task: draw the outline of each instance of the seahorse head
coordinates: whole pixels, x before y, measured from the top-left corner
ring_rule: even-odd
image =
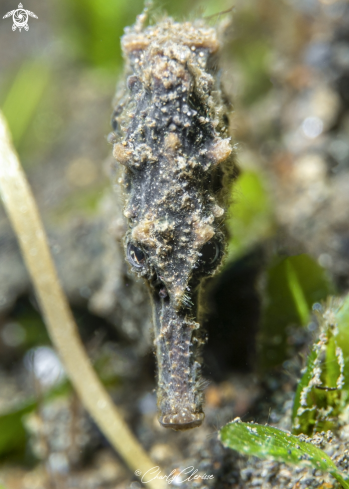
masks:
[[[125,192],[125,215],[130,226],[125,239],[126,257],[133,270],[145,279],[149,288],[153,308],[154,332],[158,366],[158,390],[159,420],[163,426],[178,429],[188,429],[200,425],[204,417],[202,406],[203,398],[200,386],[200,349],[204,339],[198,316],[199,290],[204,279],[214,274],[221,263],[225,250],[224,213],[224,186],[229,178],[233,152],[227,130],[226,111],[217,77],[216,55],[219,48],[215,30],[202,25],[181,24],[167,18],[157,25],[145,28],[138,23],[123,36],[122,45],[127,64],[127,81],[120,90],[112,121],[115,133],[114,156],[124,169],[120,180]]]

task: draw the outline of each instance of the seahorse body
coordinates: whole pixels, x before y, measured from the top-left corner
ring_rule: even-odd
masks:
[[[214,274],[219,266],[225,251],[224,210],[224,188],[233,173],[233,150],[228,133],[226,109],[217,77],[217,54],[219,47],[216,30],[201,23],[178,23],[167,17],[155,26],[144,27],[144,13],[133,27],[127,28],[122,40],[123,53],[126,60],[126,80],[118,91],[112,122],[114,133],[113,155],[122,166],[122,176],[119,180],[125,192],[125,215],[130,226],[125,239],[126,256],[134,271],[145,278],[149,288],[153,309],[154,333],[158,367],[158,395],[159,421],[163,426],[179,430],[189,429],[200,425],[204,419],[202,391],[200,387],[200,350],[204,341],[198,318],[198,294],[203,279]]]

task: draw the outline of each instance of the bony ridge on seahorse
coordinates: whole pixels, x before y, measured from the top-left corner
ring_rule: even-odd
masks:
[[[229,137],[227,112],[217,74],[217,57],[219,46],[216,30],[200,21],[196,23],[178,23],[167,17],[155,25],[145,27],[146,14],[142,13],[134,26],[127,28],[122,39],[122,47],[126,65],[126,76],[116,95],[112,124],[114,132],[112,136],[114,158],[120,163],[121,175],[119,179],[125,194],[124,214],[128,221],[128,230],[124,240],[126,257],[134,272],[145,279],[149,289],[153,309],[154,337],[158,368],[158,398],[159,420],[162,425],[177,430],[186,430],[200,425],[204,418],[200,358],[204,335],[199,323],[198,310],[200,287],[204,279],[214,274],[220,266],[226,247],[224,223],[226,189],[233,175],[233,148]]]

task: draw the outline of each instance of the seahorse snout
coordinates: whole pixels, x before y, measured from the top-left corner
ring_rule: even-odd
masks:
[[[182,407],[175,413],[164,414],[159,417],[159,421],[162,426],[166,428],[171,428],[175,430],[182,431],[190,429],[197,427],[201,425],[203,421],[205,416],[202,411],[198,412],[191,412],[188,408]]]

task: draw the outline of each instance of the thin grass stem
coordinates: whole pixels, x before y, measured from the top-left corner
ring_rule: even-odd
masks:
[[[0,112],[0,194],[20,245],[24,260],[29,271],[51,339],[57,350],[64,364],[66,372],[80,397],[83,404],[104,434],[132,471],[138,471],[143,474],[155,465],[143,449],[126,424],[119,410],[115,405],[94,371],[83,345],[65,295],[60,284],[50,252],[46,236],[33,195],[12,143],[5,119]],[[155,479],[147,484],[150,489],[159,489],[164,487],[163,481]]]

